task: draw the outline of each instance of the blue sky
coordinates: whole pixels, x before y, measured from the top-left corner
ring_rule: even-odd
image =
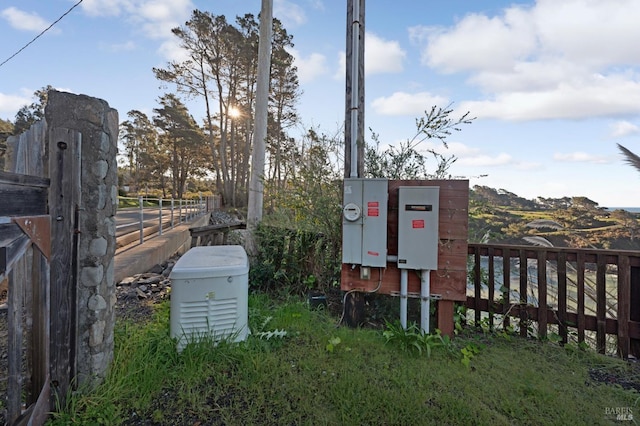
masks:
[[[636,0],[543,0],[533,1],[423,0],[367,1],[366,6],[366,127],[374,130],[385,144],[395,144],[414,135],[416,119],[433,105],[453,105],[457,116],[467,111],[478,119],[450,137],[448,150],[459,158],[450,170],[453,175],[469,177],[471,185],[483,185],[504,189],[530,199],[538,197],[586,196],[604,206],[640,206],[640,173],[624,162],[616,147],[618,142],[640,155],[640,24],[640,2]],[[181,57],[170,29],[186,22],[194,8],[226,15],[229,20],[246,13],[259,14],[260,0],[86,0],[24,51],[0,67],[0,118],[12,118],[21,106],[32,101],[32,92],[49,84],[59,89],[102,98],[119,111],[122,122],[131,108],[150,113],[163,92],[151,68],[165,65],[168,60]],[[300,129],[317,126],[329,134],[336,132],[344,116],[344,64],[346,8],[345,0],[274,0],[274,14],[294,37],[294,54],[303,93],[298,107],[301,117]],[[0,63],[76,4],[77,0],[1,0],[0,9]],[[191,112],[200,121],[205,113],[194,106]],[[423,148],[444,149],[426,144]]]

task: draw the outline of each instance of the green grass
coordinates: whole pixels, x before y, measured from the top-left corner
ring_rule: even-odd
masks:
[[[322,311],[311,311],[301,301],[276,302],[263,295],[250,296],[250,322],[253,333],[245,343],[191,344],[179,355],[169,335],[169,304],[161,305],[154,320],[144,325],[122,324],[117,325],[115,358],[111,371],[103,385],[92,392],[73,396],[65,410],[57,414],[50,424],[238,424],[411,424],[486,424],[499,425],[522,424],[609,424],[611,417],[605,411],[613,407],[636,408],[639,394],[617,387],[599,384],[589,379],[589,368],[625,370],[626,364],[622,361],[579,350],[573,346],[563,348],[555,344],[517,338],[490,337],[473,333],[453,339],[452,344],[435,347],[429,353],[405,350],[391,338],[388,344],[381,330],[336,328],[337,319]],[[258,331],[287,330],[286,338],[258,339]],[[476,347],[469,366],[462,365],[461,350]]]

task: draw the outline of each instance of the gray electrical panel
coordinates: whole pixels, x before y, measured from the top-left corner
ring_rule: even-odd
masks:
[[[373,179],[347,178],[344,183],[342,263],[374,267],[386,267],[387,245],[387,219],[388,179]]]
[[[398,222],[398,268],[420,270],[437,270],[438,257],[439,187],[413,186],[409,187],[399,187]]]

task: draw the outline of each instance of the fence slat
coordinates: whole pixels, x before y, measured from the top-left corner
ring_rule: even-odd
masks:
[[[619,256],[618,268],[617,319],[618,326],[617,337],[618,355],[625,359],[629,357],[630,346],[629,331],[630,310],[631,290],[631,273],[629,256]]]
[[[494,255],[494,248],[489,246],[488,253],[488,294],[489,304],[488,308],[489,312],[489,320],[490,328],[493,329],[494,323],[494,308],[495,286],[495,278]]]
[[[597,260],[596,283],[596,316],[597,320],[596,343],[596,350],[600,353],[605,353],[606,347],[606,307],[607,309],[606,300],[606,264],[604,255],[598,253]]]
[[[481,288],[482,284],[481,279],[481,264],[480,249],[476,249],[474,255],[474,260],[475,264],[474,271],[474,294],[477,301],[481,300]],[[481,318],[481,309],[475,309],[474,312],[475,324],[476,328],[480,326]]]
[[[8,310],[8,381],[7,420],[8,424],[12,423],[21,415],[22,403],[22,385],[23,381],[22,372],[23,332],[23,306],[24,286],[26,285],[25,266],[25,260],[23,256],[20,260],[16,261],[9,273]]]
[[[33,301],[34,306],[33,315],[33,323],[31,347],[33,363],[33,375],[32,384],[33,390],[29,403],[35,403],[39,399],[43,389],[48,393],[49,387],[48,383],[49,367],[49,323],[50,319],[49,288],[49,276],[50,270],[48,261],[41,251],[34,245],[32,273]]]
[[[585,341],[585,328],[586,324],[585,315],[585,254],[581,252],[577,254],[577,263],[576,267],[577,271],[577,308],[578,342],[581,343]]]
[[[562,344],[566,344],[568,340],[567,327],[567,276],[566,253],[559,253],[557,261],[557,277],[558,285],[557,294],[558,307],[557,305],[558,326],[559,336],[560,334]]]
[[[503,323],[505,327],[510,327],[510,319],[508,315],[510,308],[510,299],[511,277],[511,258],[510,251],[507,247],[503,251],[503,294]]]
[[[528,298],[527,286],[528,282],[528,261],[525,249],[520,249],[519,252],[519,295],[520,301],[519,309],[520,323],[519,321],[520,335],[523,337],[527,337],[528,331],[528,314],[527,310]]]
[[[537,254],[537,275],[538,297],[538,336],[541,338],[546,338],[547,334],[547,256],[547,250],[540,250]]]

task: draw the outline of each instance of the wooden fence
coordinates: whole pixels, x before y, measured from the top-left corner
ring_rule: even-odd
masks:
[[[616,354],[626,359],[630,354],[640,358],[640,251],[626,251],[477,244],[469,244],[470,263],[472,272],[466,306],[474,311],[474,322],[479,327],[484,320],[492,328],[499,319],[508,327],[512,318],[518,318],[519,335],[526,336],[533,332],[540,338],[548,338],[551,329],[564,344],[574,335],[577,342],[585,342],[591,334],[597,351],[604,354],[607,349],[607,336],[614,336]]]
[[[0,172],[0,225],[0,282],[8,281],[7,319],[8,335],[7,405],[6,424],[18,424],[24,422],[32,424],[42,424],[50,410],[50,272],[51,244],[50,235],[51,223],[47,208],[50,179],[43,177],[44,166],[43,162],[44,142],[42,136],[46,127],[43,122],[36,125],[20,138],[26,138],[14,154],[15,169],[25,173]]]

